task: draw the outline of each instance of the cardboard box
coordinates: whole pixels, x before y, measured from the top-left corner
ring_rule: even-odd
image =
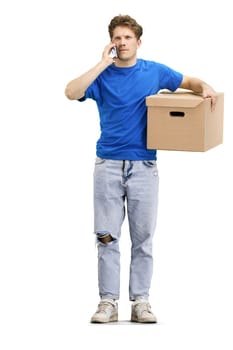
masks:
[[[164,92],[146,97],[147,112],[147,149],[173,150],[188,151],[206,151],[222,143],[223,141],[223,126],[224,104],[224,93],[217,93],[217,101],[215,110],[211,112],[211,102],[210,98],[205,99],[199,95],[184,90],[178,91],[174,93],[170,92]]]

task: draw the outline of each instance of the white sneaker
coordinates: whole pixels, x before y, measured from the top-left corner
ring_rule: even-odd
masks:
[[[114,300],[110,299],[102,299],[99,304],[97,310],[91,319],[91,323],[105,323],[109,322],[118,321],[118,305]]]
[[[151,307],[148,301],[144,299],[140,299],[133,302],[131,312],[131,321],[135,322],[146,323],[157,323],[157,320],[154,314],[152,313],[151,308]]]

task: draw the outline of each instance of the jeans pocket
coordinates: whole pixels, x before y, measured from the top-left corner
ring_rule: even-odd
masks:
[[[105,159],[98,157],[96,157],[95,161],[95,165],[99,165],[105,162]]]
[[[153,175],[155,176],[159,176],[158,175],[157,163],[156,160],[144,160],[143,162],[144,166],[149,170],[147,171],[151,170]]]
[[[151,168],[152,167],[156,167],[157,165],[157,164],[156,160],[144,160],[143,163],[144,165]]]

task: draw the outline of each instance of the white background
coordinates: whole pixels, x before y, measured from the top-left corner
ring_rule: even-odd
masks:
[[[89,2],[74,0],[9,1],[1,2],[0,11],[1,53],[0,74],[0,187],[0,223],[1,227],[0,256],[0,315],[1,327],[0,344],[1,350],[14,349],[76,349],[93,347],[97,349],[117,349],[121,346],[139,349],[148,347],[158,349],[232,349],[233,305],[232,268],[233,264],[232,247],[232,115],[230,107],[232,92],[232,55],[231,46],[232,20],[229,1],[140,1],[126,0]],[[111,18],[119,13],[132,15],[144,27],[143,42],[137,56],[162,62],[183,73],[201,78],[225,94],[225,110],[224,143],[208,152],[198,153],[158,151],[158,164],[160,175],[160,199],[158,223],[154,243],[155,265],[150,301],[159,321],[157,325],[131,325],[126,322],[130,316],[130,305],[128,301],[128,283],[129,243],[127,222],[123,225],[121,242],[122,258],[121,298],[119,304],[119,317],[121,321],[118,325],[90,325],[89,320],[97,306],[98,301],[96,257],[97,253],[94,240],[92,218],[92,178],[96,141],[99,135],[98,115],[95,105],[91,100],[83,104],[65,99],[64,92],[66,83],[99,62],[104,47],[109,41],[107,28]]]

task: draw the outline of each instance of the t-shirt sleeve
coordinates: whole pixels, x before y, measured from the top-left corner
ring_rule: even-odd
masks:
[[[87,89],[85,92],[85,95],[77,101],[82,102],[89,98],[94,100],[98,100],[100,97],[100,91],[99,87],[98,80],[95,80]]]
[[[160,65],[160,89],[168,89],[172,91],[174,91],[179,87],[181,83],[183,78],[183,74],[165,65],[161,64]]]

